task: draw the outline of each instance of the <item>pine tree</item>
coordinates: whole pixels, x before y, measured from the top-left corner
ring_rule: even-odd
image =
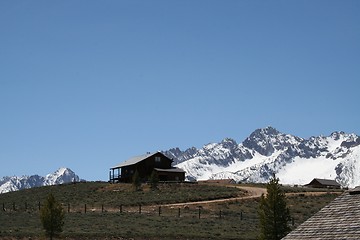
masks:
[[[138,171],[136,170],[133,176],[132,181],[133,186],[136,192],[137,191],[141,190],[141,181]]]
[[[284,192],[280,189],[279,179],[273,176],[267,185],[267,196],[262,195],[261,198],[258,212],[260,221],[260,234],[259,239],[264,240],[278,240],[282,238],[287,235],[290,231],[289,222],[291,219],[289,210],[286,204],[286,200]]]
[[[65,213],[60,203],[56,201],[55,197],[50,193],[44,203],[43,206],[40,211],[40,217],[46,236],[50,238],[52,240],[53,238],[54,237],[59,236],[63,229],[62,228],[64,224],[64,219]]]
[[[149,181],[150,179],[150,184],[152,185],[150,185],[152,190],[154,190],[158,189],[158,186],[159,180],[157,172],[154,170],[151,175]]]

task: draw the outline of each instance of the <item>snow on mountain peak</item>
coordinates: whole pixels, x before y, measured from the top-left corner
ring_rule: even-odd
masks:
[[[267,156],[271,156],[275,151],[284,149],[288,147],[293,144],[297,144],[297,143],[302,141],[302,139],[294,136],[281,133],[277,129],[270,127],[262,129],[258,129],[251,133],[249,137],[244,140],[243,145],[248,148],[256,151],[262,155]]]
[[[48,174],[44,177],[37,175],[17,177],[18,176],[8,177],[3,177],[0,181],[0,193],[2,193],[14,191],[36,187],[52,185],[74,182],[78,182],[80,179],[71,169],[67,168],[60,168],[51,174]]]
[[[200,149],[192,148],[183,152],[178,149],[174,158],[174,162],[179,167],[184,169],[187,173],[188,180],[203,180],[208,179],[231,178],[237,181],[256,182],[267,182],[274,172],[276,173],[282,183],[295,184],[303,184],[307,183],[314,178],[322,178],[335,179],[344,186],[353,187],[360,184],[360,137],[355,134],[349,134],[342,132],[334,132],[329,136],[323,136],[313,137],[306,139],[291,135],[282,133],[272,127],[265,128],[256,130],[239,145],[234,139],[226,138],[219,143],[211,143],[206,145]],[[163,152],[169,156],[171,150]],[[180,161],[176,156],[180,156]]]
[[[73,182],[78,182],[79,180],[79,178],[71,169],[62,167],[55,171],[54,173],[46,175],[45,177],[45,181],[46,185],[53,185],[66,183]]]
[[[346,134],[342,131],[336,131],[332,133],[331,133],[330,137],[334,139],[335,140],[339,140],[341,136],[342,137],[348,135]]]

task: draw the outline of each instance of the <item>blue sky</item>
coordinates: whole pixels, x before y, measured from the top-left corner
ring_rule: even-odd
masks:
[[[189,147],[198,147],[230,137],[240,142],[256,129],[271,125],[280,131],[306,138],[315,135],[328,135],[335,130],[360,134],[360,112],[358,108],[360,86],[360,1],[219,1],[206,0],[188,1],[165,0],[139,1],[80,1],[17,1],[3,0],[0,4],[0,176],[31,174],[45,175],[63,166],[71,168],[82,178],[89,180],[107,180],[110,167],[131,157],[148,152],[178,147],[184,150]]]

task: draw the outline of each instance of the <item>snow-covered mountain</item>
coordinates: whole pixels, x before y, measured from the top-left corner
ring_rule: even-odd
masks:
[[[267,182],[274,172],[283,184],[305,184],[310,182],[314,178],[336,179],[343,187],[352,187],[360,185],[360,137],[354,134],[349,134],[342,132],[335,132],[328,136],[323,136],[313,137],[306,139],[291,135],[282,133],[271,127],[262,129],[257,129],[247,138],[243,142],[239,144],[233,139],[227,138],[219,143],[211,143],[206,145],[200,149],[192,148],[182,151],[178,148],[174,148],[164,152],[164,154],[173,159],[176,166],[186,170],[188,180],[202,180],[211,179],[232,178],[237,181],[246,182]]]
[[[49,174],[44,177],[37,175],[17,177],[18,176],[8,177],[3,177],[0,181],[0,193],[15,191],[23,189],[28,189],[28,188],[44,186],[54,185],[73,182],[78,182],[79,178],[71,169],[67,168],[60,168],[53,173]]]

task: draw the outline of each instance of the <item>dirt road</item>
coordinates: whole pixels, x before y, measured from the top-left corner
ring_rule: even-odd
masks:
[[[175,203],[169,204],[161,204],[161,207],[172,208],[177,208],[192,207],[203,206],[207,205],[208,206],[214,204],[228,202],[235,202],[241,200],[260,198],[262,194],[266,194],[267,191],[266,188],[247,186],[230,185],[233,187],[239,188],[245,192],[245,194],[241,196],[230,198],[219,199],[211,200],[200,201],[190,202]],[[330,192],[299,192],[295,193],[286,193],[286,196],[294,196],[307,195],[305,196],[314,195],[318,195],[327,194]],[[147,212],[156,211],[160,205],[149,205],[145,206],[142,206],[142,211]],[[140,207],[131,207],[126,207],[126,211],[131,212],[138,212]],[[111,211],[115,212],[120,210],[117,209],[107,209],[107,211]]]
[[[169,207],[181,207],[185,206],[202,205],[215,203],[232,202],[240,200],[257,198],[261,197],[262,194],[266,194],[267,192],[266,188],[257,187],[243,186],[233,186],[235,187],[244,190],[246,193],[246,195],[232,198],[221,199],[211,200],[192,202],[169,204],[162,205],[162,206]],[[341,192],[328,192],[320,191],[318,192],[304,192],[290,193],[286,193],[286,196],[291,196],[304,195],[308,196],[315,195],[320,195],[332,193],[335,194],[341,194]]]
[[[169,204],[162,205],[162,206],[167,207],[179,207],[195,205],[200,205],[216,203],[228,202],[239,201],[237,200],[248,199],[257,198],[266,193],[266,189],[264,188],[256,187],[234,186],[237,188],[244,190],[246,193],[246,195],[232,198],[220,199],[202,201],[192,202],[179,203]]]

